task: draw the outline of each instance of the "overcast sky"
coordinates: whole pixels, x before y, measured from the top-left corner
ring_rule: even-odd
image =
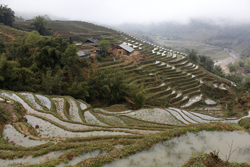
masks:
[[[0,4],[6,4],[19,15],[29,14],[33,16],[38,15],[48,15],[52,18],[63,18],[73,20],[79,20],[112,25],[127,23],[155,23],[169,21],[173,21],[187,24],[190,19],[201,19],[212,20],[214,23],[222,20],[229,20],[240,23],[250,23],[250,0],[1,0]]]

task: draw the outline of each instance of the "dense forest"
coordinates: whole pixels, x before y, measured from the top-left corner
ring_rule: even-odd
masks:
[[[68,95],[91,102],[94,101],[99,101],[103,103],[112,104],[122,102],[126,96],[135,99],[136,97],[141,98],[142,94],[138,92],[134,85],[130,86],[124,83],[124,75],[122,71],[118,69],[113,70],[109,69],[105,70],[98,70],[94,64],[90,62],[92,60],[82,60],[77,54],[77,47],[68,40],[63,39],[59,37],[54,38],[52,37],[43,37],[36,31],[34,31],[29,33],[27,37],[23,39],[18,38],[7,44],[3,43],[1,39],[0,80],[1,89],[6,89],[16,91],[24,91],[39,92],[51,95]],[[103,60],[107,55],[98,56]]]
[[[135,107],[140,108],[144,103],[145,99],[144,92],[137,88],[137,86],[124,83],[124,75],[122,70],[116,69],[112,69],[98,70],[97,66],[95,62],[99,60],[103,62],[107,59],[110,53],[105,52],[101,55],[98,55],[95,60],[91,58],[83,60],[77,55],[78,50],[71,39],[65,39],[58,37],[41,36],[44,35],[50,35],[51,31],[47,26],[47,18],[44,16],[38,16],[33,19],[30,26],[34,26],[37,31],[30,32],[23,38],[18,37],[9,42],[5,42],[4,36],[1,36],[0,41],[0,88],[15,91],[23,91],[38,92],[50,95],[69,95],[75,98],[84,100],[90,103],[95,102],[96,105],[101,104],[108,105],[125,101],[125,97],[135,101]],[[14,12],[6,6],[0,6],[6,10],[7,15],[1,15],[1,20],[6,20],[11,19],[11,22],[1,22],[7,25],[13,26],[14,18]],[[109,45],[109,41],[103,40],[98,47],[105,51]]]

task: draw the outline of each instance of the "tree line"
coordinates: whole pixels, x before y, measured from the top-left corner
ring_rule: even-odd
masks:
[[[6,25],[13,26],[13,22],[15,21],[15,12],[10,8],[7,7],[9,6],[1,4],[0,7],[0,23],[4,23]]]
[[[15,12],[10,8],[6,5],[1,4],[0,7],[0,23],[2,23],[9,26],[13,27],[13,23],[17,20],[18,21],[24,21],[24,19],[20,16],[15,16]],[[39,33],[41,35],[50,35],[51,33],[47,27],[47,21],[51,19],[49,17],[48,15],[40,16],[41,15],[37,16],[32,19],[32,23],[30,25],[35,27],[35,28]]]

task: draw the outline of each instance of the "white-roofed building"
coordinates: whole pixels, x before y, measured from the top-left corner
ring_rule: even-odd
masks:
[[[113,54],[118,55],[127,55],[131,54],[134,50],[135,49],[131,47],[124,43],[115,47],[113,48],[115,49],[112,49]]]

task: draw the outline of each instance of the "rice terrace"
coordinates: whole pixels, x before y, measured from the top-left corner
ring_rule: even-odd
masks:
[[[101,166],[105,167],[150,166],[159,166],[186,167],[197,166],[212,167],[233,166],[246,167],[250,166],[250,94],[230,79],[216,75],[208,68],[207,62],[214,63],[211,59],[204,55],[204,64],[198,63],[189,57],[197,54],[194,50],[185,52],[168,48],[135,35],[111,28],[87,22],[50,20],[46,20],[47,31],[37,33],[35,23],[31,20],[13,22],[11,26],[0,23],[0,56],[0,166],[56,167],[65,166],[85,166],[90,167]]]

